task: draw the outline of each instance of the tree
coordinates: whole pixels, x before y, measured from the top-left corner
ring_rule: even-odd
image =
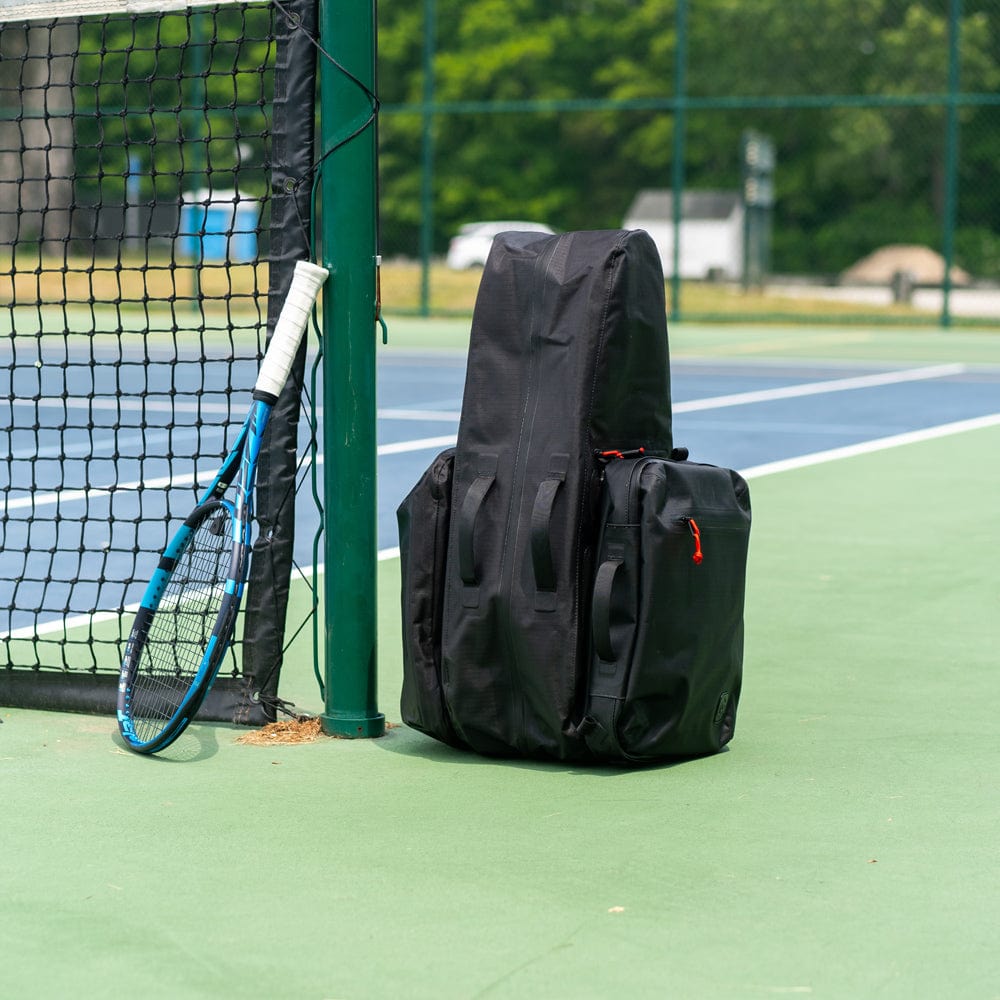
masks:
[[[739,138],[749,126],[772,136],[778,153],[775,265],[782,270],[836,271],[882,243],[910,240],[935,244],[940,238],[944,201],[945,107],[920,95],[945,93],[948,81],[948,5],[938,0],[690,0],[687,90],[694,103],[686,115],[685,172],[688,186],[736,188],[740,181]],[[460,223],[475,218],[536,218],[566,229],[618,225],[636,190],[670,185],[674,116],[667,110],[487,111],[436,115],[435,219],[437,248]],[[573,99],[664,102],[672,96],[677,41],[675,0],[437,0],[439,28],[434,68],[438,102],[523,102]],[[382,214],[387,252],[414,252],[419,221],[422,14],[409,0],[380,0],[380,81],[387,108],[382,127]],[[962,108],[961,219],[977,231],[958,246],[981,256],[1000,232],[1000,195],[991,180],[997,155],[996,105]],[[1000,13],[998,0],[967,0],[961,27],[962,89],[989,95],[1000,89],[1000,39],[991,28]],[[413,107],[408,114],[391,113],[393,104]]]
[[[73,198],[73,128],[67,111],[72,105],[70,92],[77,33],[73,24],[65,23],[54,26],[9,27],[1,34],[0,91],[4,96],[4,106],[0,110],[0,174],[5,192],[5,207],[0,213],[0,238],[7,244],[39,241],[45,252],[62,253],[70,230],[70,208]]]

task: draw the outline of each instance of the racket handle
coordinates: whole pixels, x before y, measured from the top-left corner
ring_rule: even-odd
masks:
[[[324,267],[301,259],[296,264],[291,285],[283,305],[255,384],[255,395],[259,394],[276,399],[280,394],[286,382],[308,322],[310,314],[319,292],[329,273]]]

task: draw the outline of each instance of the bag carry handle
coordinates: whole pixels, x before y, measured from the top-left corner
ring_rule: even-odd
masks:
[[[618,571],[624,564],[623,556],[615,555],[602,563],[597,572],[595,580],[592,604],[592,632],[595,651],[601,660],[608,663],[614,662],[616,658],[611,637],[611,601],[614,584]]]
[[[496,479],[498,455],[481,455],[479,459],[479,471],[477,477],[470,486],[461,505],[458,523],[458,550],[460,574],[463,584],[472,588],[478,584],[475,565],[474,540],[476,520],[485,498]]]
[[[551,545],[551,521],[555,500],[560,487],[565,481],[569,463],[569,454],[553,454],[550,460],[548,477],[539,484],[531,515],[530,537],[533,568],[536,590],[550,592],[556,589],[556,574]]]

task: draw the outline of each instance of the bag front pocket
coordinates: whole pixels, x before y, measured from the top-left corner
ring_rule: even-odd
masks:
[[[743,480],[729,470],[686,462],[645,459],[628,468],[624,463],[608,468],[608,496],[591,608],[593,645],[587,718],[584,728],[590,749],[602,757],[634,762],[645,762],[716,752],[732,738],[742,679],[744,587],[750,522],[749,493]]]
[[[452,507],[452,487],[455,449],[448,449],[437,457],[397,509],[400,545],[403,658],[403,680],[400,705],[402,719],[408,725],[444,742],[457,746],[462,744],[451,723],[441,682],[441,642],[446,560]]]
[[[636,646],[625,701],[617,721],[619,740],[631,755],[643,759],[704,754],[719,751],[732,737],[742,680],[744,595],[749,516],[736,502],[727,510],[700,508],[696,497],[683,514],[669,515],[670,501],[651,522],[644,517],[643,565]]]

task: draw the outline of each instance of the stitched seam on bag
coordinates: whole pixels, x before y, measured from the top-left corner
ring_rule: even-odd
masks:
[[[520,715],[520,726],[516,736],[523,737],[526,727],[526,700],[520,680],[521,671],[516,645],[512,640],[512,617],[511,600],[514,589],[515,577],[513,558],[520,535],[520,510],[524,493],[523,474],[518,485],[517,478],[523,451],[526,472],[530,450],[530,425],[528,421],[529,409],[537,410],[538,396],[538,353],[535,348],[535,333],[539,310],[533,296],[528,328],[528,345],[529,357],[528,376],[512,471],[511,490],[501,555],[500,573],[498,583],[505,607],[503,634],[508,653],[510,698],[514,712]],[[546,278],[557,248],[570,237],[567,233],[557,239],[550,253],[538,256],[533,267],[533,282],[541,269],[542,275],[542,306],[544,307],[547,288]],[[509,586],[504,586],[508,555],[512,556]],[[515,738],[515,748],[524,753],[523,741]],[[529,432],[525,441],[526,426]]]
[[[587,507],[590,502],[590,481],[594,471],[593,464],[594,442],[592,436],[592,418],[597,391],[598,377],[606,339],[608,314],[615,280],[623,258],[626,233],[618,237],[613,249],[616,253],[609,269],[600,324],[600,333],[594,363],[591,385],[591,391],[586,414],[586,451],[582,472],[574,551],[580,553]],[[581,663],[579,669],[584,680],[589,672],[585,649],[580,649],[582,610],[587,581],[583,579],[584,561],[578,558],[576,570],[576,591],[573,612],[574,640]],[[598,524],[590,526],[599,528],[600,515],[598,515]]]

